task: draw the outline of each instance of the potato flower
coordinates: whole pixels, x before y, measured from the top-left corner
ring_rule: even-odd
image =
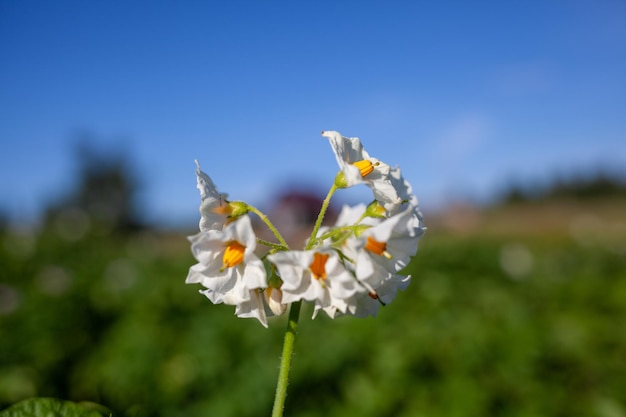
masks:
[[[282,295],[282,303],[287,304],[302,300],[315,302],[316,308],[324,308],[333,305],[348,306],[339,300],[350,299],[359,291],[364,292],[365,288],[358,284],[353,275],[345,268],[336,252],[330,248],[318,248],[314,250],[302,251],[283,251],[268,256],[268,260],[274,264],[283,283],[281,287]]]
[[[405,211],[388,218],[376,225],[364,230],[361,234],[348,244],[354,253],[356,278],[370,288],[376,289],[381,283],[407,266],[410,258],[417,253],[418,240],[423,232],[421,228],[414,228],[414,214],[412,208],[408,207]]]
[[[389,178],[390,169],[389,165],[372,157],[366,152],[361,143],[359,138],[348,138],[335,131],[323,131],[322,136],[328,138],[333,151],[341,171],[336,182],[340,188],[345,188],[362,183],[367,185],[372,191],[376,199],[385,204],[401,204],[401,200],[396,191]]]
[[[402,273],[417,250],[418,240],[426,230],[417,200],[408,181],[402,175],[399,168],[393,168],[368,154],[363,147],[359,138],[348,138],[335,131],[323,131],[322,135],[328,139],[340,168],[324,200],[303,250],[293,250],[266,214],[243,201],[227,201],[196,160],[197,184],[201,197],[199,233],[190,237],[192,253],[198,262],[190,268],[186,283],[200,283],[204,288],[200,292],[213,302],[236,306],[235,313],[238,317],[255,318],[264,326],[268,328],[268,316],[289,312],[272,416],[282,416],[287,390],[288,376],[301,307],[305,301],[314,304],[313,319],[322,310],[331,318],[346,315],[358,317],[376,316],[380,308],[394,300],[399,290],[406,289],[412,278]],[[343,207],[334,226],[322,225],[336,191],[363,183],[372,190],[375,199],[368,204]],[[273,240],[258,239],[253,229],[249,215],[259,216],[259,227],[266,227],[274,236]],[[266,247],[260,259],[255,253],[257,243]]]
[[[263,323],[262,319],[249,311],[262,308],[262,303],[254,303],[255,289],[267,287],[266,271],[262,261],[254,253],[256,246],[256,238],[249,216],[243,216],[225,226],[223,230],[210,230],[201,232],[189,238],[192,244],[192,253],[199,262],[191,267],[186,282],[202,284],[207,290],[200,291],[215,304],[222,303],[233,305],[237,305],[241,313],[256,317]]]

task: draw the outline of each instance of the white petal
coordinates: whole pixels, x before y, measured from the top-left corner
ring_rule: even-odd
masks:
[[[281,289],[285,292],[294,293],[303,292],[310,282],[304,280],[304,272],[312,262],[313,258],[312,252],[296,251],[287,251],[285,252],[279,252],[268,256],[267,259],[271,262],[276,265],[279,274],[283,282]]]
[[[235,313],[238,317],[245,318],[254,318],[258,319],[263,326],[267,328],[268,326],[265,310],[263,302],[263,297],[258,290],[250,291],[250,292],[248,301],[237,304]]]
[[[220,194],[217,188],[209,176],[201,170],[198,161],[196,160],[196,164],[197,188],[199,189],[201,198],[201,204],[199,209],[201,216],[199,227],[201,231],[206,231],[214,229],[221,229],[225,223],[226,217],[225,215],[215,213],[215,209],[226,203],[224,200],[224,195]]]
[[[266,271],[262,261],[253,254],[246,260],[244,260],[245,264],[243,267],[243,271],[242,282],[245,287],[249,289],[261,288],[265,288],[268,286],[267,281]]]
[[[214,262],[215,258],[223,248],[222,242],[223,234],[215,230],[202,232],[188,238],[192,242],[191,251],[196,259],[205,265],[208,265]]]
[[[200,293],[206,296],[211,302],[215,304],[219,304],[223,302],[223,299],[224,295],[219,293],[216,293],[208,289],[203,289],[205,290],[200,290]]]
[[[241,286],[237,287],[238,281],[238,276],[236,268],[227,268],[222,271],[216,271],[213,273],[205,275],[205,277],[201,282],[204,287],[212,292],[220,294],[226,294],[233,291],[232,297],[237,297],[236,300],[243,299],[244,295],[242,292]],[[229,304],[234,304],[238,301],[227,303]]]
[[[336,221],[335,226],[341,226],[354,225],[361,217],[365,211],[367,207],[366,205],[362,203],[354,206],[344,205],[341,210],[338,216]]]
[[[219,192],[210,177],[205,173],[201,170],[199,162],[195,160],[196,165],[197,187],[199,189],[202,201],[209,198],[220,200],[221,196]]]
[[[383,303],[387,304],[391,303],[396,296],[398,290],[405,290],[409,285],[411,280],[411,276],[394,275],[389,279],[382,283],[380,287],[377,289],[377,293],[380,299]]]
[[[222,241],[226,242],[234,240],[238,242],[246,248],[244,258],[254,252],[256,245],[256,237],[249,215],[244,215],[224,227]]]

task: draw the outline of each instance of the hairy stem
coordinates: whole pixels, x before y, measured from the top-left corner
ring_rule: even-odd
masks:
[[[291,304],[288,323],[285,334],[279,372],[273,409],[272,412],[272,417],[282,417],[287,393],[288,379],[292,356],[293,356],[294,345],[297,329],[301,304],[301,300]]]
[[[258,216],[269,229],[276,237],[285,250],[289,249],[288,245],[282,236],[268,218],[265,214],[255,207],[248,205],[248,210],[252,212]]]
[[[304,250],[309,250],[315,245],[317,238],[317,233],[318,233],[329,205],[331,198],[338,188],[337,185],[333,184],[324,200],[312,232],[310,237]]]

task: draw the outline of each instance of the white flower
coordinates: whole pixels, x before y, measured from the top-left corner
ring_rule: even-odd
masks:
[[[210,230],[202,232],[189,238],[192,243],[192,253],[199,262],[191,267],[186,282],[202,284],[207,290],[202,291],[213,303],[223,303],[238,306],[239,315],[251,314],[263,323],[260,317],[250,312],[254,310],[248,303],[254,303],[255,289],[267,287],[266,271],[262,261],[254,253],[256,246],[256,237],[252,228],[249,216],[243,216],[226,226],[223,231],[217,230]]]
[[[363,183],[372,190],[375,200],[368,205],[344,206],[334,227],[317,227],[305,251],[293,251],[284,246],[260,241],[270,247],[270,254],[260,259],[254,253],[257,241],[248,212],[264,216],[258,210],[242,201],[227,201],[196,160],[197,187],[201,195],[199,233],[190,237],[192,253],[198,262],[190,268],[186,282],[203,284],[200,292],[213,302],[237,306],[234,313],[239,317],[255,318],[267,328],[267,316],[283,314],[292,302],[308,301],[314,304],[313,318],[322,310],[332,318],[341,315],[365,316],[377,314],[379,307],[393,301],[399,289],[406,289],[412,277],[400,275],[417,250],[417,242],[425,230],[417,199],[398,168],[393,168],[368,154],[358,138],[348,138],[335,131],[326,131],[321,134],[328,138],[340,168],[333,190]],[[274,227],[268,223],[268,227],[274,231]]]
[[[369,315],[376,315],[379,307],[392,301],[395,297],[398,289],[404,289],[410,284],[410,278],[397,273],[409,264],[408,263],[417,250],[417,242],[423,233],[421,228],[416,228],[414,207],[406,203],[404,210],[382,220],[379,218],[365,217],[372,207],[363,205],[343,208],[338,217],[336,225],[344,230],[354,230],[354,236],[339,240],[340,246],[336,249],[342,252],[346,260],[345,265],[351,269],[361,285],[368,290],[356,294],[350,298],[338,300],[329,306],[316,306],[315,314],[322,309],[331,317],[342,315],[353,315],[359,317],[365,317]]]
[[[339,132],[333,131],[323,131],[322,136],[328,138],[332,149],[334,153],[339,166],[345,178],[347,187],[362,183],[366,184],[373,192],[376,199],[384,203],[391,204],[401,204],[401,200],[391,182],[389,178],[390,166],[377,159],[372,157],[366,152],[361,143],[359,138],[351,138],[343,137]]]
[[[352,246],[354,251],[356,264],[355,269],[356,277],[369,288],[376,289],[381,283],[407,266],[410,258],[417,253],[418,240],[421,234],[417,234],[414,228],[414,216],[412,208],[408,207],[405,211],[397,214],[366,230],[354,241],[348,241],[348,247]]]
[[[195,160],[196,165],[197,187],[199,189],[201,197],[201,205],[199,210],[201,214],[201,218],[199,224],[200,231],[217,230],[222,229],[231,211],[230,205],[225,200],[225,195],[219,193],[217,188],[209,176],[201,170],[199,162]]]
[[[286,304],[301,300],[314,301],[316,308],[324,308],[333,305],[341,305],[340,300],[348,299],[360,291],[365,291],[350,272],[346,270],[336,252],[329,248],[319,248],[315,250],[303,251],[291,251],[279,252],[268,256],[268,260],[275,264],[279,275],[283,282],[281,287],[282,295],[282,303]],[[346,310],[344,302],[342,310]]]

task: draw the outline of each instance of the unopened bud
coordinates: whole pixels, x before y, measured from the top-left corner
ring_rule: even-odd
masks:
[[[285,313],[287,306],[281,303],[282,299],[282,291],[277,288],[269,287],[264,291],[264,295],[270,309],[276,316],[281,315]]]

